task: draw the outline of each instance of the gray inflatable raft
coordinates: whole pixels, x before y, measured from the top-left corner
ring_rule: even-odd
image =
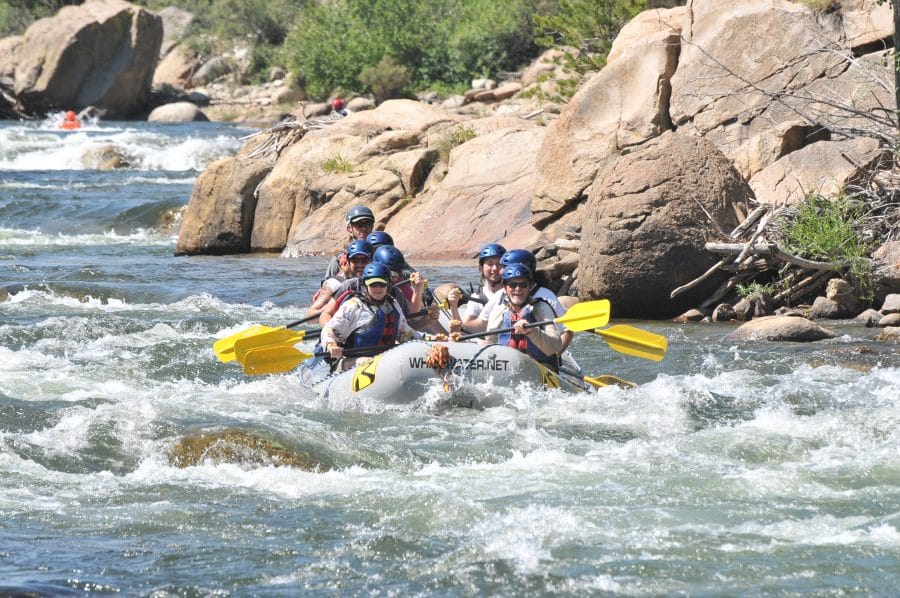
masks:
[[[587,388],[581,378],[573,375],[555,373],[520,351],[506,346],[459,342],[440,342],[412,341],[397,346],[344,372],[330,376],[314,385],[316,392],[325,399],[372,399],[391,404],[406,404],[416,401],[432,391],[451,399],[451,403],[469,406],[489,406],[503,401],[509,389],[525,383],[537,388],[560,389],[571,392],[580,392]],[[445,369],[437,369],[427,365],[426,360],[433,346],[439,344],[449,349],[449,363]]]

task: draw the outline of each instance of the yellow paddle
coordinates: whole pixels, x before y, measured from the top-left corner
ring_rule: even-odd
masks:
[[[612,375],[601,375],[596,377],[583,377],[583,380],[588,383],[597,388],[605,387],[607,386],[616,385],[624,389],[635,388],[637,385],[633,383]]]
[[[244,373],[248,375],[260,375],[286,372],[295,368],[302,362],[315,357],[323,357],[328,356],[329,352],[306,353],[291,346],[276,345],[267,347],[255,348],[246,353],[242,363]],[[391,346],[376,346],[344,350],[343,355],[348,357],[369,355],[373,355],[388,350]]]
[[[304,330],[294,331],[283,329],[279,329],[259,334],[249,338],[240,339],[235,342],[234,351],[237,361],[243,363],[245,356],[248,352],[258,348],[278,346],[291,346],[303,340],[308,336],[314,336],[321,333],[322,327]]]
[[[660,362],[664,358],[667,348],[667,341],[664,336],[626,325],[616,325],[606,329],[596,329],[592,331],[606,340],[611,348],[618,352]]]
[[[610,302],[606,299],[578,303],[574,305],[561,316],[554,319],[526,324],[528,328],[544,326],[553,323],[565,325],[571,331],[582,331],[604,326],[608,323],[610,315]],[[463,335],[459,337],[460,341],[511,332],[514,327],[491,330]]]
[[[594,377],[582,376],[579,372],[569,368],[564,367],[560,367],[560,372],[574,377],[578,377],[595,388],[600,388],[612,385],[616,385],[622,388],[636,388],[636,384],[617,377],[612,375],[602,375]]]
[[[245,374],[254,375],[285,372],[294,368],[302,362],[313,357],[327,356],[327,353],[321,353],[311,354],[303,352],[291,346],[296,343],[289,338],[285,341],[277,341],[263,345],[255,342],[246,344],[242,341],[237,344],[237,359],[243,365]],[[390,347],[362,347],[357,349],[349,349],[343,353],[349,356],[367,355],[380,352]],[[410,314],[404,314],[408,318],[413,318],[427,314],[429,307]],[[298,335],[302,333],[321,332],[321,328],[291,333]]]
[[[317,313],[307,317],[287,324],[281,327],[272,327],[261,325],[255,325],[216,341],[213,345],[214,352],[221,362],[227,362],[236,360],[235,347],[237,342],[247,339],[251,339],[257,336],[276,332],[292,334],[288,329],[312,320],[318,318],[319,314]],[[275,341],[270,341],[262,344],[271,344]]]

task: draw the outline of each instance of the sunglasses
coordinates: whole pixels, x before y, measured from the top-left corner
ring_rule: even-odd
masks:
[[[371,262],[371,259],[367,257],[350,257],[350,262],[357,264],[367,264]]]
[[[388,286],[386,283],[378,282],[373,282],[369,283],[365,283],[367,287],[376,288],[385,288]]]
[[[507,287],[515,289],[516,288],[529,288],[530,284],[528,281],[505,281],[504,284]]]
[[[374,225],[374,221],[368,220],[360,220],[352,222],[351,221],[351,225],[358,228],[372,228]]]

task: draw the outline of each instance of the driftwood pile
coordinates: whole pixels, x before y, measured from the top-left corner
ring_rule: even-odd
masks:
[[[260,136],[265,136],[264,140],[248,154],[248,158],[254,158],[273,153],[276,160],[285,149],[300,141],[309,131],[322,129],[339,121],[342,117],[336,113],[332,113],[329,117],[313,119],[296,120],[292,118],[283,121],[271,127],[256,132],[241,138],[241,142]]]
[[[730,295],[743,283],[756,280],[778,281],[778,291],[771,296],[771,307],[794,306],[824,286],[828,280],[845,272],[853,265],[851,261],[815,261],[790,253],[781,242],[781,229],[792,216],[793,206],[758,205],[730,234],[717,229],[720,240],[707,242],[704,248],[722,258],[699,277],[673,290],[670,297],[675,297],[701,284],[721,270],[731,275],[716,291],[699,306],[700,311],[707,313]],[[865,206],[864,213],[856,225],[873,249],[886,242],[900,239],[900,171],[894,169],[875,172],[862,185],[846,187],[844,195]]]

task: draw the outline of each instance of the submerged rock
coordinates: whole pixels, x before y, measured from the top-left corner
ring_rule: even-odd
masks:
[[[781,316],[768,316],[747,322],[725,337],[725,341],[734,341],[757,340],[807,342],[833,338],[835,334],[831,331],[820,326],[811,321],[801,317]]]
[[[185,435],[170,451],[169,460],[174,466],[182,468],[205,463],[230,463],[253,466],[289,466],[311,471],[323,471],[330,468],[316,458],[306,453],[296,451],[272,439],[239,429],[230,428],[222,430],[196,432]]]

